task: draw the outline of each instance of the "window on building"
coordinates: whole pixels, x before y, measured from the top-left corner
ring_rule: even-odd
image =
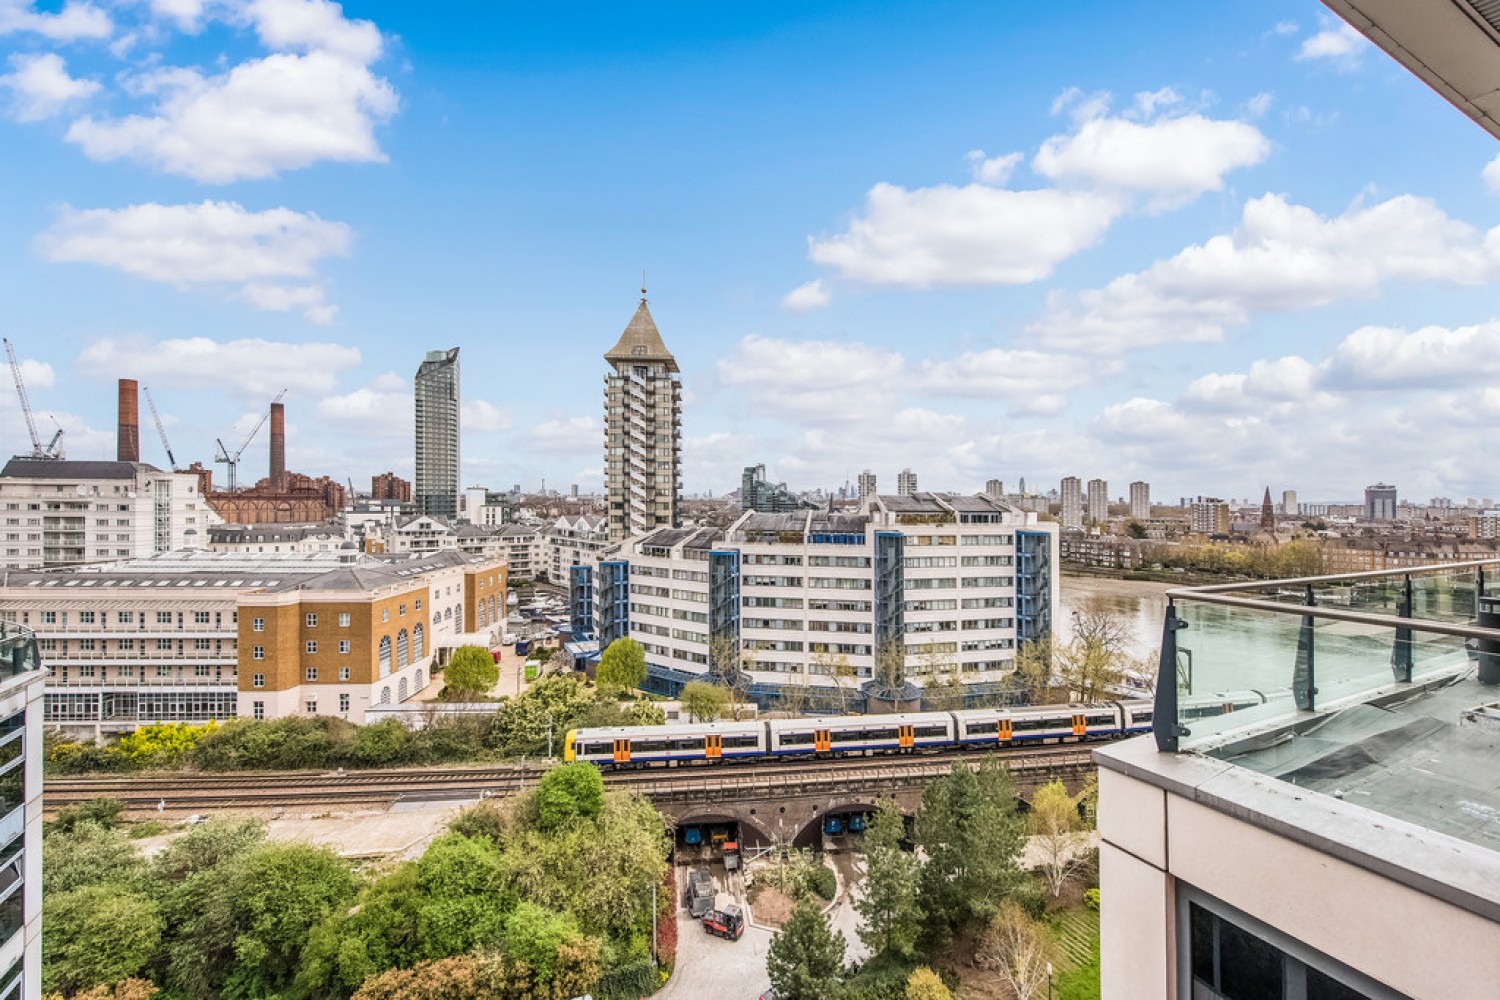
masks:
[[[252,618],[252,630],[258,632],[264,631],[265,627],[265,623],[264,618],[258,617]]]
[[[312,628],[313,627],[317,627],[318,621],[318,615],[315,613],[309,613],[305,615],[306,627]]]
[[[305,703],[305,710],[307,714],[312,715],[317,714],[317,701],[314,699],[308,699]]]
[[[382,609],[381,616],[382,622],[389,622],[389,608],[384,608],[386,609]]]
[[[264,674],[260,673],[256,673],[252,675],[252,686],[255,688],[264,688]]]
[[[206,611],[194,611],[194,620],[195,624],[206,625],[210,623],[210,612]]]
[[[256,660],[264,660],[264,647],[256,645],[252,647],[252,658]]]
[[[1188,902],[1189,966],[1193,995],[1224,1000],[1302,998],[1306,1000],[1370,1000],[1376,991],[1366,992],[1363,976],[1288,938],[1284,948],[1268,938],[1281,937],[1268,929],[1265,936],[1247,927],[1252,921],[1226,917],[1196,902]]]
[[[262,701],[254,701],[252,704],[252,717],[257,720],[263,720],[265,717],[265,703]]]
[[[349,627],[351,618],[350,614],[346,613],[341,613],[338,617],[338,623],[340,627],[345,628]]]
[[[398,616],[405,616],[407,612],[407,606],[403,603],[398,606]]]
[[[167,611],[160,611],[156,613],[156,620],[158,624],[171,624],[173,619],[172,617],[172,613]]]
[[[212,668],[207,665],[197,665],[195,668],[195,677],[200,678],[207,678],[211,676],[212,672]]]
[[[347,667],[340,667],[338,675],[340,681],[346,681],[350,680],[351,672],[351,668]]]
[[[56,624],[57,620],[57,612],[53,611],[41,611],[41,620],[42,624]]]
[[[421,599],[417,599],[415,602],[415,611],[420,612],[423,607],[423,603]]]
[[[121,611],[117,613],[117,620],[119,624],[134,624],[135,614],[133,611]]]
[[[350,695],[346,693],[339,695],[339,712],[345,714],[349,713],[350,707]]]
[[[307,654],[316,654],[318,650],[318,645],[316,640],[308,640],[305,644],[305,650]]]
[[[305,669],[305,680],[311,682],[316,682],[318,679],[318,672],[316,667],[310,667]]]
[[[96,620],[96,613],[92,611],[81,611],[79,614],[79,620],[81,624],[94,624]]]
[[[173,641],[170,639],[157,639],[156,643],[158,651],[169,651],[173,649]]]

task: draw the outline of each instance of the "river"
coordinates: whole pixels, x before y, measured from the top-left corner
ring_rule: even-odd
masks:
[[[1159,647],[1165,604],[1165,593],[1176,584],[1094,577],[1065,575],[1061,578],[1059,606],[1053,620],[1063,641],[1071,639],[1073,611],[1104,610],[1119,616],[1129,627],[1129,654],[1137,658],[1148,656]]]

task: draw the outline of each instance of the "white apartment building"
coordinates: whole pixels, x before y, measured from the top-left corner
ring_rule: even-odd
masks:
[[[917,474],[909,468],[905,468],[897,475],[897,494],[903,496],[911,496],[918,492],[918,481]]]
[[[873,471],[867,468],[857,476],[857,498],[863,500],[877,493],[877,474]]]
[[[1100,479],[1089,480],[1087,488],[1087,516],[1090,521],[1096,524],[1102,524],[1108,521],[1109,515],[1108,509],[1109,503],[1107,481]]]
[[[222,521],[199,494],[196,474],[165,472],[143,462],[75,461],[19,457],[11,459],[0,472],[0,568],[33,568],[63,566],[138,556],[204,545],[210,528]]]
[[[547,530],[544,536],[545,548],[542,568],[551,583],[566,584],[569,579],[569,570],[576,565],[589,565],[595,561],[598,553],[608,545],[608,523],[604,518],[592,515],[560,516]]]
[[[1016,641],[1048,630],[1057,592],[1057,537],[1055,525],[986,496],[919,495],[870,497],[859,514],[745,512],[730,528],[660,529],[606,550],[592,571],[592,630],[604,642],[627,632],[645,646],[654,684],[666,691],[710,671],[710,635],[732,634],[753,660],[753,681],[772,686],[794,682],[825,688],[836,685],[830,669],[842,658],[858,682],[872,678],[881,645],[898,639],[905,647],[907,676],[918,683],[936,674],[955,675],[969,682],[998,681],[1013,669]],[[628,570],[628,599],[617,584]]]
[[[1142,481],[1135,481],[1129,485],[1129,500],[1130,518],[1139,521],[1145,521],[1151,517],[1150,483]]]
[[[479,571],[504,578],[504,566],[451,552],[368,557],[345,545],[340,551],[307,553],[215,553],[193,550],[56,570],[9,571],[0,576],[0,620],[32,629],[50,673],[46,683],[44,721],[87,739],[127,732],[147,723],[222,720],[240,715],[335,714],[358,722],[365,707],[382,699],[404,701],[428,684],[432,659],[465,639],[465,620],[478,626],[482,643],[503,611],[503,584],[475,598]],[[328,605],[324,621],[332,635],[257,642],[266,622],[313,631],[318,609],[301,621],[299,607]],[[279,609],[243,620],[246,607]],[[315,682],[322,698],[302,690]]]
[[[1285,490],[1282,494],[1280,512],[1286,516],[1295,516],[1298,512],[1298,499],[1296,491],[1292,490]]]
[[[1060,519],[1063,529],[1082,529],[1084,515],[1082,482],[1076,477],[1069,476],[1060,481]]]
[[[219,524],[208,529],[208,544],[204,547],[211,552],[292,554],[314,552],[333,552],[339,550],[346,540],[342,531],[332,522],[318,522],[309,524]]]

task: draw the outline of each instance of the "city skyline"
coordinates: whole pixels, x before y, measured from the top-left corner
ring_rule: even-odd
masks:
[[[1076,469],[1118,483],[1149,479],[1158,495],[1258,495],[1265,482],[1293,486],[1305,497],[1345,497],[1387,479],[1411,497],[1486,495],[1497,350],[1494,240],[1485,238],[1499,176],[1489,138],[1313,2],[1283,2],[1251,11],[1175,8],[1170,32],[1145,32],[1132,10],[996,12],[923,5],[869,13],[849,4],[686,19],[662,7],[603,13],[585,30],[549,12],[475,8],[442,21],[396,5],[272,2],[165,17],[148,4],[59,20],[24,5],[0,27],[0,133],[11,150],[0,177],[30,195],[0,232],[0,287],[35,409],[61,421],[70,458],[112,455],[113,380],[128,376],[152,388],[180,462],[211,461],[213,438],[238,439],[286,386],[288,466],[343,481],[390,469],[411,479],[411,373],[432,340],[462,346],[466,362],[462,484],[602,483],[596,369],[586,362],[611,342],[642,264],[684,373],[683,494],[729,492],[746,464],[766,459],[794,488],[833,488],[877,459],[886,478],[909,465],[930,489],[978,492],[991,477],[1053,484]],[[226,137],[209,118],[261,108],[266,69],[282,63],[320,84],[304,105],[266,110],[284,131]],[[27,450],[14,393],[0,391],[0,429],[13,454]],[[297,143],[296,123],[326,110],[341,127],[316,146]],[[885,58],[916,43],[922,57],[902,71]],[[145,434],[142,459],[165,466],[158,440]],[[626,150],[601,172],[593,149]],[[982,221],[972,239],[960,238],[954,219]],[[1256,278],[1226,291],[1231,266]]]

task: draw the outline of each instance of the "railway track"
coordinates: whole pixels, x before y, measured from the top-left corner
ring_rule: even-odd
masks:
[[[47,812],[99,798],[117,798],[132,812],[160,809],[177,813],[226,808],[278,808],[326,805],[388,805],[401,800],[419,801],[509,796],[530,787],[542,776],[543,768],[505,766],[426,768],[325,772],[296,771],[47,780],[44,789],[44,808]],[[948,769],[955,760],[979,761],[990,754],[952,750],[905,756],[850,757],[800,762],[785,761],[604,772],[605,783],[611,787],[630,788],[658,801],[710,790],[721,796],[741,790],[745,795],[774,793],[778,788],[886,779],[895,780],[934,776]],[[1019,772],[1087,766],[1089,745],[1068,743],[993,754]]]

